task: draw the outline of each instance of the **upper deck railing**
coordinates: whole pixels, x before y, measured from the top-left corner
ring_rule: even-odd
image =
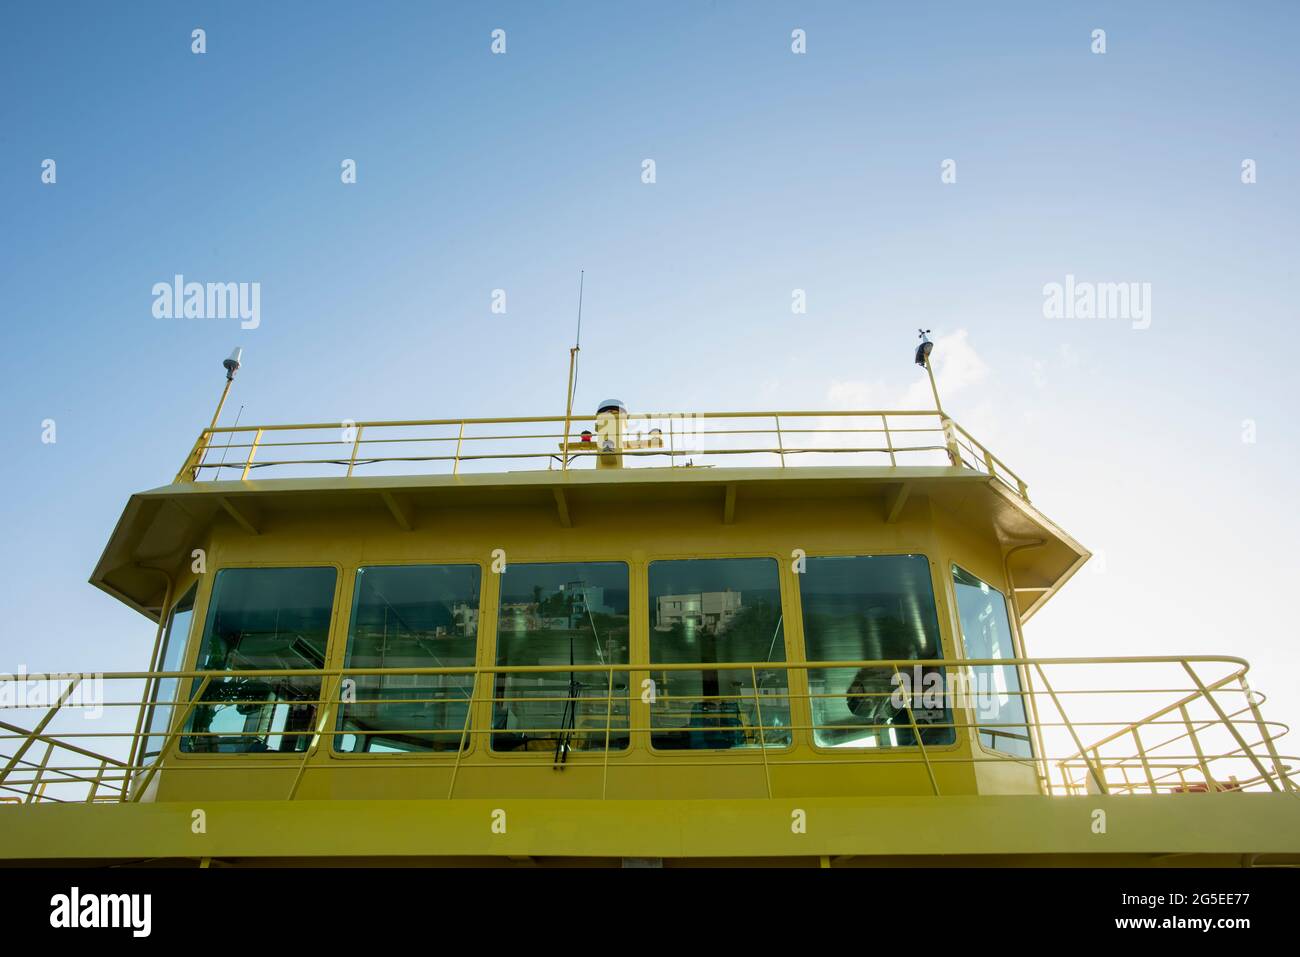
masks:
[[[670,413],[606,416],[590,421],[566,416],[372,421],[220,427],[202,431],[176,477],[177,483],[222,478],[452,474],[493,471],[590,469],[617,463],[626,468],[744,465],[787,467],[805,465],[960,466],[993,476],[1028,501],[1026,483],[1000,459],[953,420],[934,410],[861,410]]]
[[[761,771],[753,797],[773,796],[773,770],[785,768],[785,790],[799,766],[913,768],[936,796],[943,793],[944,770],[997,763],[1033,771],[1042,795],[1115,794],[1178,795],[1261,790],[1300,796],[1296,758],[1277,749],[1288,726],[1263,718],[1263,696],[1248,685],[1246,662],[1230,656],[1149,656],[1107,658],[933,659],[923,667],[947,676],[943,702],[926,702],[924,688],[910,689],[904,678],[922,663],[912,660],[666,663],[419,668],[353,668],[0,676],[0,701],[15,702],[22,688],[48,686],[44,701],[25,701],[30,728],[11,712],[0,723],[0,803],[137,802],[181,747],[184,773],[227,777],[266,770],[297,771],[282,797],[294,799],[306,770],[343,775],[363,774],[366,768],[441,768],[451,773],[445,798],[456,798],[457,772],[463,767],[550,770],[567,763],[599,770],[590,797],[607,797],[609,777],[645,768],[749,766]],[[822,702],[839,697],[808,677],[843,668],[876,672],[890,680],[867,684],[855,698],[890,700],[892,713],[874,706],[859,720],[828,722]],[[305,718],[290,725],[263,721],[257,732],[218,730],[194,719],[198,710],[236,709],[242,717],[285,705],[287,692]],[[735,675],[738,694],[669,694],[669,674],[702,671]],[[335,740],[368,736],[425,743],[410,753],[365,753],[330,762]],[[374,718],[385,707],[398,709],[402,723],[371,731],[342,719],[359,713]],[[984,705],[1019,697],[1023,718],[981,718]],[[1018,667],[1024,682],[993,687],[980,674]],[[970,735],[1020,743],[1013,751],[970,747]],[[522,702],[534,720],[507,727],[498,717]],[[635,693],[650,674],[660,676],[661,692],[647,700]],[[854,747],[826,746],[825,733],[854,735]],[[156,705],[141,705],[159,686],[173,689]],[[515,760],[482,762],[485,749]],[[454,702],[465,717],[448,718]]]

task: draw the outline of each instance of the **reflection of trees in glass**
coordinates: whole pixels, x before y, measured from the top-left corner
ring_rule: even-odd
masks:
[[[859,612],[848,614],[821,614],[813,612],[805,614],[805,627],[810,658],[828,660],[855,658],[862,660],[910,659],[920,657],[922,649],[929,643],[913,624],[890,615],[874,616]]]

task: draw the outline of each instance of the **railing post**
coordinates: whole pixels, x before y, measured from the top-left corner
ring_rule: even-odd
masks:
[[[605,725],[604,757],[602,771],[602,800],[606,799],[607,795],[608,765],[610,746],[612,717],[613,683],[613,667],[612,662],[607,673],[607,705]],[[630,745],[630,727],[629,729],[629,747]]]
[[[957,442],[952,420],[945,415],[941,415],[941,422],[945,443],[951,464],[955,467],[961,467],[962,463],[959,449]]]
[[[781,466],[785,468],[785,458],[783,444],[783,439],[779,415],[774,416],[778,441],[778,447],[780,458]]]
[[[1182,665],[1196,685],[1202,695],[1223,722],[1225,727],[1242,750],[1243,754],[1250,760],[1262,778],[1268,783],[1272,791],[1282,790],[1265,769],[1263,765],[1251,749],[1231,720],[1213,697],[1212,693],[1204,685],[1188,662],[1184,660]]]
[[[28,804],[37,803],[44,791],[43,778],[45,770],[55,747],[54,742],[50,741],[29,785],[29,789],[24,802]]]
[[[172,481],[177,484],[194,482],[197,478],[200,463],[210,440],[210,433],[206,430],[199,436],[180,470]]]
[[[886,440],[891,467],[897,467],[896,455],[892,442],[892,436],[888,427],[887,414],[881,413],[882,426]]]
[[[92,785],[85,803],[94,803],[96,797],[104,775],[107,769],[108,763],[107,758],[101,761],[99,769],[92,783]]]
[[[241,475],[241,481],[247,480],[250,471],[259,445],[263,435],[263,428],[258,428],[252,443],[251,443],[243,471]]]
[[[940,791],[935,774],[914,716],[912,705],[912,698],[913,690],[909,686],[904,697],[905,707],[911,728],[918,746],[935,796],[939,796]],[[897,664],[893,664],[896,688],[902,684],[902,678]]]
[[[1091,763],[1086,750],[1067,716],[1059,699],[1047,678],[1040,663],[1035,661],[1034,666],[1048,693],[1052,700],[1054,706],[1061,717],[1075,744],[1078,754],[1088,769],[1089,774],[1102,794],[1109,794],[1103,774]]]
[[[130,801],[138,803],[153,778],[156,774],[173,742],[177,739],[195,708],[200,703],[213,675],[208,673],[203,678],[173,729],[168,734],[160,748],[158,758],[147,770],[140,782],[135,795]],[[129,781],[124,781],[124,787],[128,786]],[[127,774],[134,769],[128,769]]]
[[[758,681],[755,668],[751,666],[751,679],[754,691],[757,724],[758,728],[760,749],[763,761],[767,795],[769,799],[773,797],[772,783],[770,774],[770,770],[766,748],[761,707],[759,700],[759,692]],[[787,679],[787,688],[789,683]]]
[[[1272,762],[1276,776],[1287,789],[1293,791],[1297,789],[1287,773],[1274,743],[1274,739],[1268,728],[1255,699],[1255,692],[1249,688],[1243,673],[1239,679],[1246,700]]]
[[[1220,790],[1210,771],[1185,704],[1179,705],[1179,710],[1183,720],[1197,760],[1198,765],[1204,777],[1208,791],[1216,793]]]
[[[357,454],[364,426],[357,426],[353,444],[351,451],[347,473],[347,477],[351,477],[356,463]]]
[[[331,712],[330,708],[336,697],[341,697],[342,674],[338,678],[338,692],[332,687],[333,675],[328,679],[322,676],[319,695],[316,730],[304,751],[304,755],[287,796],[287,800],[293,800],[304,776],[310,759],[318,752],[320,742],[325,733],[326,726],[330,719]],[[331,731],[329,735],[332,744],[334,735]],[[329,694],[325,694],[328,687]]]
[[[458,475],[459,463],[464,435],[465,427],[465,423],[463,419],[460,423],[453,469],[453,476]],[[567,438],[563,442],[562,459],[567,458]]]
[[[4,768],[0,773],[0,784],[4,783],[11,771],[18,765],[32,745],[44,731],[54,717],[82,680],[82,676],[78,675],[72,678],[68,688],[60,697],[17,749]]]
[[[1141,762],[1150,792],[1155,795],[1158,792],[1146,752],[1144,747],[1141,741],[1137,726],[1135,725],[1130,728],[1130,732],[1133,737],[1136,748],[1136,752]]]
[[[477,687],[480,674],[477,669],[473,675],[467,709],[467,713],[450,779],[447,800],[452,799],[457,779],[462,756],[466,748],[466,740],[469,735],[474,712]],[[491,720],[487,723],[491,728]],[[490,730],[486,733],[491,734]]]

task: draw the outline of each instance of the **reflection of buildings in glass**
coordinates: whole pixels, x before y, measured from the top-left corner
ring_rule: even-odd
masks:
[[[583,627],[588,615],[611,615],[615,612],[611,607],[604,604],[604,588],[600,586],[591,586],[579,581],[574,581],[561,586],[561,593],[567,592],[569,596],[569,619],[568,628],[573,629]]]
[[[550,594],[533,601],[503,602],[501,608],[502,629],[516,632],[546,630],[582,630],[590,627],[590,617],[597,615],[615,615],[615,609],[605,603],[604,587],[588,585],[580,581],[566,582]]]
[[[656,630],[667,631],[679,622],[698,631],[713,632],[723,632],[742,607],[742,592],[729,590],[709,592],[658,596],[656,615]]]
[[[453,604],[452,610],[454,634],[459,637],[477,634],[479,614],[478,608],[464,601],[458,601]],[[438,626],[438,636],[446,635],[445,626]]]

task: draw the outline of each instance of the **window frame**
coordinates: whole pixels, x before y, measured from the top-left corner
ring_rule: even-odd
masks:
[[[937,621],[941,655],[938,660],[957,661],[955,634],[945,623],[948,618],[947,597],[938,580],[939,564],[925,548],[895,548],[886,550],[865,552],[859,549],[818,550],[805,552],[805,558],[899,557],[918,556],[927,561]],[[888,761],[890,755],[920,753],[923,746],[927,753],[947,753],[959,751],[963,745],[962,723],[957,716],[960,709],[952,707],[954,740],[946,744],[934,744],[896,745],[888,748],[836,747],[818,744],[813,726],[811,697],[804,697],[808,720],[805,732],[805,744],[819,755],[838,756],[843,760],[857,763],[865,757],[879,755],[879,760]],[[806,637],[804,630],[804,612],[801,586],[795,588],[798,604],[799,639],[803,655],[801,659],[805,683],[809,678]]]
[[[167,742],[170,735],[177,730],[177,722],[187,700],[181,693],[189,679],[182,677],[176,679],[177,685],[170,701],[163,701],[158,695],[161,679],[151,676],[145,689],[144,712],[140,725],[137,763],[146,766],[158,763],[172,751],[177,750],[181,735],[177,734],[169,749]],[[182,642],[178,671],[188,670],[185,664],[195,652],[191,645],[194,637],[204,585],[199,576],[194,576],[185,585],[179,596],[167,607],[163,616],[165,623],[152,668],[153,673],[164,671],[162,667],[169,643],[173,636],[170,632],[176,609],[193,591],[194,595],[190,611],[191,621]],[[166,727],[156,732],[150,730],[151,721],[159,708],[171,709]],[[154,737],[162,737],[162,745],[146,765],[148,741]],[[203,607],[206,616],[206,603]]]
[[[716,759],[720,756],[734,756],[738,763],[751,763],[744,759],[757,755],[790,753],[802,744],[803,733],[796,709],[807,706],[806,690],[807,684],[806,670],[803,665],[802,621],[800,617],[798,641],[792,637],[790,622],[791,598],[790,584],[787,579],[789,557],[773,550],[720,554],[680,553],[646,554],[640,561],[642,582],[641,619],[645,634],[643,649],[644,661],[640,673],[649,679],[655,670],[655,662],[651,660],[650,565],[660,561],[689,561],[767,559],[775,559],[781,604],[783,641],[788,678],[786,692],[792,723],[789,744],[778,747],[707,749],[670,749],[656,748],[653,743],[654,729],[651,724],[652,706],[635,696],[633,705],[640,704],[646,720],[641,735],[647,752],[653,755],[690,760],[692,755]]]
[[[640,566],[645,563],[622,552],[614,556],[549,558],[524,557],[506,561],[506,571],[512,565],[549,565],[622,564],[627,570],[628,604],[628,660],[622,673],[628,675],[628,746],[621,749],[569,750],[565,759],[567,764],[601,762],[627,757],[637,750],[640,734],[636,729],[634,710],[640,702],[640,696],[633,693],[634,681],[639,669],[637,662],[639,620],[633,612],[639,589],[644,588]],[[549,764],[554,762],[553,753],[546,751],[503,751],[492,749],[494,689],[492,695],[480,697],[479,710],[473,713],[471,730],[486,740],[481,753],[492,759],[517,762]],[[495,669],[500,635],[501,590],[505,573],[492,571],[491,575],[497,580],[492,592],[491,634],[487,641],[482,641],[484,632],[480,631],[480,669]],[[507,557],[513,553],[510,545],[503,545]],[[495,686],[496,670],[489,672]]]
[[[976,709],[973,705],[965,709],[970,717],[968,729],[974,745],[983,753],[994,756],[1004,761],[1008,760],[1036,767],[1040,759],[1035,734],[1036,724],[1031,707],[1032,699],[1027,692],[1027,671],[1024,665],[1016,664],[1001,667],[1014,667],[1020,686],[1020,694],[1030,752],[1028,757],[984,746]],[[1012,643],[1013,658],[1028,657],[1024,654],[1017,615],[1013,614],[1014,606],[1008,593],[955,559],[949,558],[948,586],[952,595],[952,618],[956,636],[960,638],[962,659],[970,659],[967,649],[956,586],[955,574],[958,570],[982,583],[1001,596],[1007,617],[1009,635]],[[997,735],[992,735],[996,741]]]
[[[476,634],[474,667],[478,677],[482,676],[485,636],[488,625],[487,606],[487,563],[477,559],[442,561],[420,560],[360,562],[348,568],[346,593],[350,598],[346,616],[340,615],[336,660],[332,647],[326,657],[329,668],[338,668],[341,680],[347,673],[346,662],[355,601],[358,573],[362,568],[382,568],[448,566],[473,567],[479,570],[479,626]],[[483,702],[476,686],[472,691],[469,710],[470,719],[466,747],[447,751],[375,752],[341,752],[335,749],[335,740],[345,735],[337,726],[341,717],[341,709],[334,717],[334,732],[325,751],[331,759],[354,761],[440,759],[455,762],[473,753],[477,746],[476,739],[483,734],[478,729],[478,709]],[[494,597],[491,618],[492,637],[494,641],[498,602]],[[334,633],[331,629],[331,645],[334,645]]]
[[[352,570],[338,562],[318,561],[280,561],[276,562],[230,562],[211,567],[201,576],[204,580],[196,598],[195,619],[204,622],[201,629],[192,629],[191,644],[186,653],[184,670],[198,673],[191,677],[185,695],[178,701],[177,714],[186,714],[180,726],[172,725],[177,732],[171,750],[165,754],[168,760],[201,762],[207,760],[226,762],[253,757],[259,761],[302,764],[311,754],[311,744],[305,752],[206,752],[186,751],[181,748],[185,725],[198,707],[189,708],[198,685],[207,673],[197,668],[197,660],[202,650],[202,639],[218,572],[228,569],[330,568],[335,570],[334,591],[324,653],[325,670],[329,671],[337,639],[340,598],[345,576],[350,580]],[[322,690],[330,677],[322,676]],[[213,676],[223,673],[212,671]],[[322,708],[325,699],[322,693]]]

